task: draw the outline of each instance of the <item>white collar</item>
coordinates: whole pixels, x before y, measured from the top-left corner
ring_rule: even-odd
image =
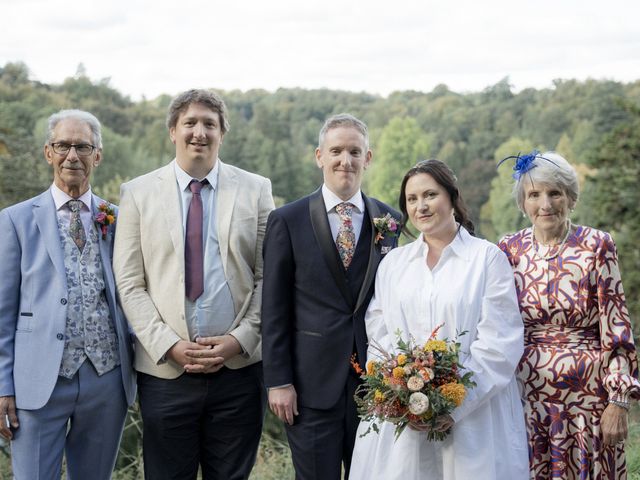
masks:
[[[69,195],[65,192],[61,190],[58,186],[53,183],[50,189],[54,202],[57,211],[65,206],[69,200],[74,200],[74,198]],[[88,211],[91,211],[92,207],[92,197],[91,186],[89,189],[79,197],[76,199],[81,201]]]
[[[471,235],[464,227],[460,226],[458,231],[451,242],[444,248],[442,253],[444,254],[449,251],[453,254],[465,260],[470,260],[470,244],[473,237]],[[409,252],[411,257],[426,258],[428,251],[428,246],[424,240],[424,234],[421,233],[416,241],[409,245],[408,244]]]
[[[359,213],[364,213],[364,202],[361,191],[359,190],[350,198],[346,201],[341,199],[326,186],[324,183],[321,190],[323,197],[327,213],[334,209],[336,205],[345,202],[351,203],[355,206]]]
[[[186,191],[190,183],[194,178],[190,175],[180,167],[175,159],[173,161],[174,165],[174,169],[176,177],[180,190],[181,191]],[[218,176],[220,161],[221,160],[217,159],[213,167],[204,178],[195,180],[202,181],[205,177],[215,192],[217,186]]]

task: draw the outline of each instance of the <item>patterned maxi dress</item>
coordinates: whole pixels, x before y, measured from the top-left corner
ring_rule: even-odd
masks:
[[[640,393],[636,354],[618,266],[615,245],[609,234],[589,227],[578,226],[564,245],[548,251],[540,244],[540,257],[533,249],[530,228],[505,237],[498,244],[506,254],[513,268],[520,308],[525,328],[525,351],[516,373],[523,397],[528,436],[531,479],[561,478],[566,479],[626,479],[624,444],[603,447],[600,431],[600,419],[608,399],[626,401]]]

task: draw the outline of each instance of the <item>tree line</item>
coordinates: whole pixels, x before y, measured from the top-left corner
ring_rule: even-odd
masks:
[[[220,151],[222,160],[270,178],[277,204],[287,203],[314,190],[321,183],[321,173],[316,166],[313,154],[321,125],[331,113],[350,112],[368,123],[374,157],[364,183],[365,192],[396,206],[400,181],[405,171],[422,158],[437,158],[446,162],[454,169],[480,235],[493,241],[528,224],[511,199],[510,168],[506,165],[496,170],[497,161],[507,156],[537,150],[557,150],[577,168],[581,181],[581,196],[572,221],[587,224],[612,232],[618,246],[621,268],[632,320],[640,315],[640,246],[640,190],[637,186],[640,163],[640,81],[625,83],[603,80],[555,80],[551,88],[514,91],[507,78],[479,92],[457,93],[440,84],[430,92],[400,91],[387,96],[322,89],[290,89],[237,91],[219,91],[229,107],[231,126]],[[120,183],[170,162],[174,151],[165,126],[165,116],[171,95],[134,101],[109,85],[109,79],[92,81],[82,69],[59,84],[46,84],[33,80],[25,63],[8,63],[0,68],[0,209],[46,190],[52,176],[42,154],[48,115],[63,108],[80,108],[94,113],[103,124],[103,160],[92,181],[95,191],[117,204]]]

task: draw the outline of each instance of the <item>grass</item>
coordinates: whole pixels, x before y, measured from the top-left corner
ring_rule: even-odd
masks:
[[[636,402],[631,410],[629,420],[629,436],[627,442],[627,458],[628,480],[640,480],[640,405]]]
[[[269,412],[266,418],[256,462],[249,480],[282,480],[293,479],[294,475],[289,448],[284,437],[284,430],[280,422]],[[111,480],[143,480],[142,444],[141,439],[142,433],[140,416],[135,404],[129,412],[114,473]],[[0,479],[12,479],[9,445],[0,438]]]
[[[249,480],[284,480],[293,479],[294,475],[289,448],[286,442],[283,438],[281,425],[269,414],[266,419],[258,453],[257,460]],[[130,413],[125,430],[116,468],[112,477],[115,480],[143,480],[143,469],[141,451],[141,439],[140,422],[138,412],[134,409]],[[636,404],[630,414],[629,437],[627,443],[627,463],[629,480],[640,480],[640,406]],[[0,439],[0,479],[7,479],[12,478],[11,471],[9,449]]]

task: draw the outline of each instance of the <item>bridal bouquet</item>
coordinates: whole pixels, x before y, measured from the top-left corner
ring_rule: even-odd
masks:
[[[366,364],[366,373],[353,361],[353,366],[361,376],[363,382],[357,389],[355,399],[360,417],[372,423],[363,436],[372,430],[379,432],[377,422],[386,421],[395,424],[395,438],[399,436],[410,422],[434,426],[438,416],[449,414],[464,401],[467,389],[474,387],[475,383],[471,379],[472,371],[460,376],[459,352],[460,343],[452,341],[435,339],[441,325],[432,332],[428,340],[419,346],[411,336],[408,341],[403,340],[401,330],[396,331],[397,341],[397,352],[387,352],[379,344],[371,344],[379,354],[379,360],[371,360]],[[449,433],[428,430],[428,440],[443,440]]]

